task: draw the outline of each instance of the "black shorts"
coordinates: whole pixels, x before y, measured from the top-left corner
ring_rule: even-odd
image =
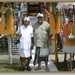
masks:
[[[40,61],[48,62],[48,56],[44,56],[46,57],[39,57],[38,59],[38,63],[42,62]]]
[[[40,57],[39,56],[40,51],[40,47],[36,47],[36,53],[37,51],[36,55],[38,52],[38,63],[42,62],[40,61],[48,62],[48,56]]]

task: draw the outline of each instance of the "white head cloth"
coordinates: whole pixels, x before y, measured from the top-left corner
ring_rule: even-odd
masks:
[[[25,16],[24,21],[30,21],[29,17],[26,17]]]
[[[39,13],[38,12],[37,17],[43,17],[45,16],[41,13]]]

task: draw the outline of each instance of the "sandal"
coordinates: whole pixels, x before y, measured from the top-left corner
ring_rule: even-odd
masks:
[[[25,70],[30,71],[31,71],[31,68],[29,67]]]
[[[25,70],[24,67],[21,67],[20,71],[24,71]]]
[[[37,71],[41,69],[41,68],[38,67],[34,70]]]
[[[48,73],[50,71],[48,67],[47,69],[45,69]]]

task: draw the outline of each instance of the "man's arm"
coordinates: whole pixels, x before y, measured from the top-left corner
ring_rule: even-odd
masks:
[[[49,34],[48,41],[48,45],[51,45],[52,36],[53,36],[52,30],[50,24],[49,27],[48,26],[49,30],[48,34],[49,32],[48,36]]]
[[[34,43],[34,39],[35,38],[31,37],[31,51],[33,49]]]
[[[48,38],[48,45],[51,45],[52,36],[54,35],[50,35]]]
[[[23,36],[22,35],[20,31],[21,31],[20,28],[19,26],[16,32],[16,36],[19,37]]]
[[[31,44],[34,45],[34,38],[32,36],[31,40]]]

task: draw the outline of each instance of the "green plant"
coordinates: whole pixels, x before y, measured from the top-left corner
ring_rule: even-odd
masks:
[[[66,62],[61,62],[55,63],[56,66],[59,71],[68,71],[67,62],[65,61]]]

